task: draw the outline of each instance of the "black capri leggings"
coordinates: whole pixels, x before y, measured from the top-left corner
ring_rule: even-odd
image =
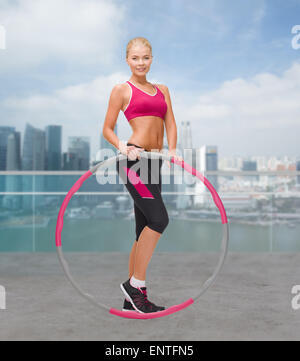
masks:
[[[136,241],[138,241],[140,234],[145,226],[147,226],[151,229],[162,234],[169,222],[168,214],[161,195],[161,190],[162,180],[161,173],[162,159],[149,159],[141,157],[141,159],[131,160],[127,158],[123,160],[117,160],[116,165],[117,171],[134,201],[134,207],[136,226]],[[138,148],[142,148],[141,147],[131,143],[127,143],[128,146],[133,145]]]

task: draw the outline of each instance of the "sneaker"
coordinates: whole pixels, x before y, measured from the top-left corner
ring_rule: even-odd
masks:
[[[132,305],[131,302],[126,300],[126,299],[125,297],[122,311],[132,311],[136,312],[136,311]],[[158,311],[160,311],[165,310],[165,307],[153,305],[157,307]],[[152,302],[149,301],[150,305]]]
[[[122,311],[132,311],[136,312],[136,311],[132,305],[131,302],[126,300],[126,299],[125,297]]]
[[[157,310],[157,311],[161,311],[165,310],[165,307],[161,306],[158,306],[153,303],[152,302],[148,300],[149,304],[158,309]],[[145,286],[143,292],[146,297],[147,297],[147,291]]]
[[[130,285],[130,280],[129,278],[126,282],[120,285],[121,289],[123,292],[126,298],[128,299],[135,310],[141,313],[149,313],[153,312],[162,311],[157,306],[150,302],[147,298],[147,294],[146,287],[136,288]]]

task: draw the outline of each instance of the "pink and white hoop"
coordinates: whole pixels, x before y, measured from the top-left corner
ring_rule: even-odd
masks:
[[[133,311],[123,311],[109,307],[99,302],[91,295],[84,292],[74,280],[71,274],[67,263],[63,256],[62,247],[61,234],[63,227],[63,219],[65,211],[69,202],[72,197],[89,177],[96,173],[96,171],[102,167],[111,165],[119,159],[126,159],[124,155],[120,154],[116,156],[99,163],[88,171],[77,180],[66,196],[63,202],[58,215],[56,229],[55,239],[58,256],[64,271],[68,279],[78,292],[85,298],[96,306],[109,312],[114,315],[126,318],[143,319],[147,319],[163,317],[179,311],[191,305],[213,284],[223,265],[228,251],[229,235],[229,230],[227,218],[224,206],[218,194],[209,181],[198,171],[183,161],[179,161],[163,153],[150,152],[151,156],[148,152],[140,152],[141,157],[150,158],[160,158],[181,166],[186,171],[200,179],[209,190],[213,198],[215,204],[220,212],[223,229],[223,235],[221,243],[221,250],[219,260],[214,272],[211,276],[201,287],[197,294],[193,297],[177,305],[172,306],[165,310],[152,313],[140,313]]]

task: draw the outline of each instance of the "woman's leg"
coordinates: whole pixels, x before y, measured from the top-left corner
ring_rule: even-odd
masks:
[[[133,274],[136,279],[145,280],[146,276],[146,270],[151,259],[153,253],[161,234],[153,230],[151,230],[148,226],[142,236],[141,234],[147,225],[147,219],[144,214],[134,202],[134,208],[136,227],[136,241],[133,245],[130,255],[129,260],[129,279]],[[158,181],[158,187],[161,194],[162,180],[161,173],[159,170]],[[135,270],[136,256],[138,261],[137,263],[137,267]],[[160,161],[159,166],[162,167],[162,161]],[[142,242],[138,242],[141,235]],[[137,249],[139,250],[137,254]],[[150,237],[150,241],[148,240]]]
[[[138,245],[132,247],[132,250],[130,256],[130,274],[133,270],[136,279],[145,280],[146,270],[158,241],[165,228],[167,227],[169,221],[168,214],[161,196],[161,176],[157,177],[158,173],[160,175],[161,162],[159,167],[155,170],[159,172],[157,173],[153,171],[155,182],[149,182],[150,176],[146,182],[140,174],[139,168],[136,168],[138,173],[136,176],[143,183],[143,187],[147,188],[148,193],[144,194],[142,192],[136,185],[136,179],[133,179],[134,183],[131,183],[131,179],[127,178],[128,167],[135,165],[138,161],[130,161],[126,164],[121,161],[118,168],[119,173],[124,182],[126,187],[134,200],[135,204],[143,215],[147,223],[147,225],[140,228],[140,235],[138,239]],[[148,175],[152,174],[151,169],[151,162],[148,163],[146,159],[142,159],[141,162],[146,162],[146,168],[148,165]],[[142,245],[139,247],[140,240]],[[135,252],[135,260],[134,257],[134,250]]]
[[[164,230],[167,226],[169,221],[167,212],[161,196],[161,186],[160,182],[151,181],[150,183],[144,179],[144,175],[140,173],[139,168],[133,166],[138,162],[134,161],[127,164],[120,162],[118,171],[141,214],[143,214],[143,218],[148,224],[142,226],[138,225],[136,229],[140,232],[139,237],[136,237],[136,241],[131,250],[129,264],[129,280],[120,285],[123,292],[136,310],[143,313],[162,311],[165,307],[157,306],[147,300],[146,289],[140,288],[145,286],[146,271],[157,243]],[[153,173],[148,168],[148,175]],[[145,162],[142,158],[141,162]]]
[[[141,280],[146,280],[146,271],[156,246],[160,237],[162,233],[162,229],[155,230],[151,223],[149,228],[148,226],[146,217],[144,215],[144,221],[147,223],[143,227],[142,231],[139,231],[139,237],[137,237],[138,243],[136,250],[136,254],[134,270],[134,277]],[[162,184],[161,169],[162,163],[162,159],[159,162],[159,172],[156,176],[156,184],[150,186],[152,192],[154,189],[157,195],[157,187],[161,194]],[[168,216],[165,211],[161,213],[161,218],[168,222]],[[139,215],[141,211],[139,209],[135,204],[135,212]],[[141,222],[142,217],[137,219]],[[163,229],[165,226],[163,224]],[[148,170],[151,172],[151,169]]]
[[[146,280],[146,271],[158,241],[162,233],[157,232],[146,226],[141,233],[136,246],[135,253],[134,272],[133,274],[136,279],[142,280]]]
[[[139,242],[134,241],[130,254],[129,259],[129,278],[131,278],[132,277],[134,273],[135,265],[136,252],[137,244]]]
[[[129,279],[134,273],[134,269],[136,250],[138,241],[140,234],[144,228],[147,224],[147,220],[143,213],[135,203],[134,204],[135,221],[136,227],[136,238],[131,251],[129,258]]]

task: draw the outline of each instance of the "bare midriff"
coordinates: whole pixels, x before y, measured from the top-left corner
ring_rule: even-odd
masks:
[[[127,142],[134,144],[143,148],[148,151],[160,152],[163,148],[164,128],[164,121],[162,118],[154,116],[143,116],[130,119],[129,123],[131,127],[133,132],[131,136]],[[123,112],[126,107],[130,98],[130,93],[127,85],[124,89],[124,100],[122,110]]]
[[[129,122],[132,128],[133,132],[131,136],[128,141],[128,143],[132,143],[143,148],[148,151],[154,151],[158,152],[162,150],[163,146],[164,128],[164,122],[161,118],[153,116],[144,116],[131,119]]]

